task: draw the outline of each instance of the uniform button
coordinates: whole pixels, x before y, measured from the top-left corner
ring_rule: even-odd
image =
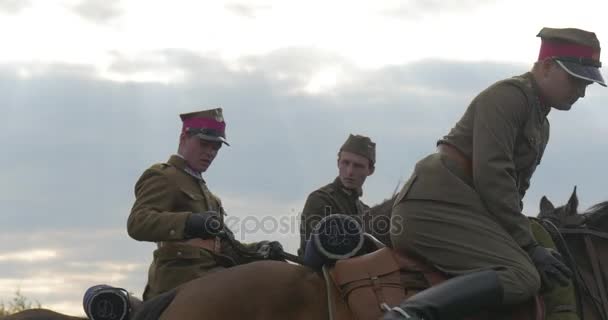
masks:
[[[175,230],[171,229],[173,230],[170,230],[169,234],[172,236],[175,235]]]
[[[182,251],[177,251],[177,255],[180,256],[182,255]]]

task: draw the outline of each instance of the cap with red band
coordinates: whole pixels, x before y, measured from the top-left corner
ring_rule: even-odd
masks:
[[[594,33],[579,29],[571,28],[555,29],[557,28],[544,28],[536,35],[542,39],[538,60],[543,60],[549,58],[555,59],[558,64],[567,72],[575,77],[589,81],[596,82],[603,86],[607,86],[599,70],[601,66],[600,57],[600,45],[599,41]]]
[[[222,108],[212,109],[182,114],[179,115],[183,123],[182,132],[195,135],[204,140],[213,141],[218,141],[228,145],[225,132],[226,125],[222,113]]]

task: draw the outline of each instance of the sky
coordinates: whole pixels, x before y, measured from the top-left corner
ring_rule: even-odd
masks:
[[[221,197],[240,241],[280,240],[289,252],[295,252],[298,241],[298,216],[308,193],[333,180],[337,174],[336,152],[349,133],[368,135],[377,143],[377,168],[364,187],[363,201],[372,206],[391,196],[398,184],[408,178],[417,160],[434,151],[436,140],[446,134],[478,91],[503,78],[526,72],[537,57],[540,40],[535,36],[542,27],[576,27],[596,32],[601,43],[608,43],[608,26],[603,10],[574,10],[570,1],[552,0],[525,1],[521,0],[305,1],[283,0],[238,1],[48,0],[0,0],[0,146],[0,206],[0,301],[9,302],[16,290],[52,310],[74,315],[82,314],[81,299],[86,288],[101,283],[122,287],[141,297],[155,244],[132,240],[126,233],[126,221],[134,200],[133,185],[148,166],[165,161],[176,151],[180,127],[178,114],[215,107],[223,107],[230,147],[223,148],[205,176],[211,190]],[[604,166],[608,157],[608,91],[595,84],[570,112],[551,112],[552,137],[524,202],[526,214],[535,215],[541,197],[546,194],[555,204],[565,203],[576,184],[582,209],[607,199]],[[286,222],[286,230],[276,230],[261,223],[268,217]],[[576,8],[597,8],[600,1],[578,1]]]

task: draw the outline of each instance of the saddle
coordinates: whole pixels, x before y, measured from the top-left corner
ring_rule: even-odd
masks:
[[[447,276],[429,264],[407,253],[398,253],[389,248],[382,248],[371,253],[360,256],[338,261],[329,271],[329,275],[337,291],[350,310],[351,314],[349,318],[334,320],[376,320],[381,318],[386,308],[398,306],[404,300],[425,289],[446,280]],[[538,296],[532,300],[517,306],[503,310],[484,311],[469,320],[494,319],[531,320],[544,320],[544,307],[542,299]]]

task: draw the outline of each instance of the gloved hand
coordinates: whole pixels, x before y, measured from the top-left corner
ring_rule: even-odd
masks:
[[[273,260],[277,260],[281,261],[285,259],[283,254],[284,252],[282,245],[277,241],[263,241],[260,242],[256,251],[260,255],[265,259]]]
[[[563,262],[561,255],[556,251],[552,249],[543,247],[537,244],[525,249],[534,263],[541,277],[543,287],[548,290],[551,290],[554,286],[556,282],[562,286],[568,285],[573,273]]]
[[[186,221],[185,226],[184,232],[186,238],[210,238],[219,235],[223,228],[223,223],[221,219],[219,214],[213,211],[209,211],[202,213],[193,213],[189,215]]]

